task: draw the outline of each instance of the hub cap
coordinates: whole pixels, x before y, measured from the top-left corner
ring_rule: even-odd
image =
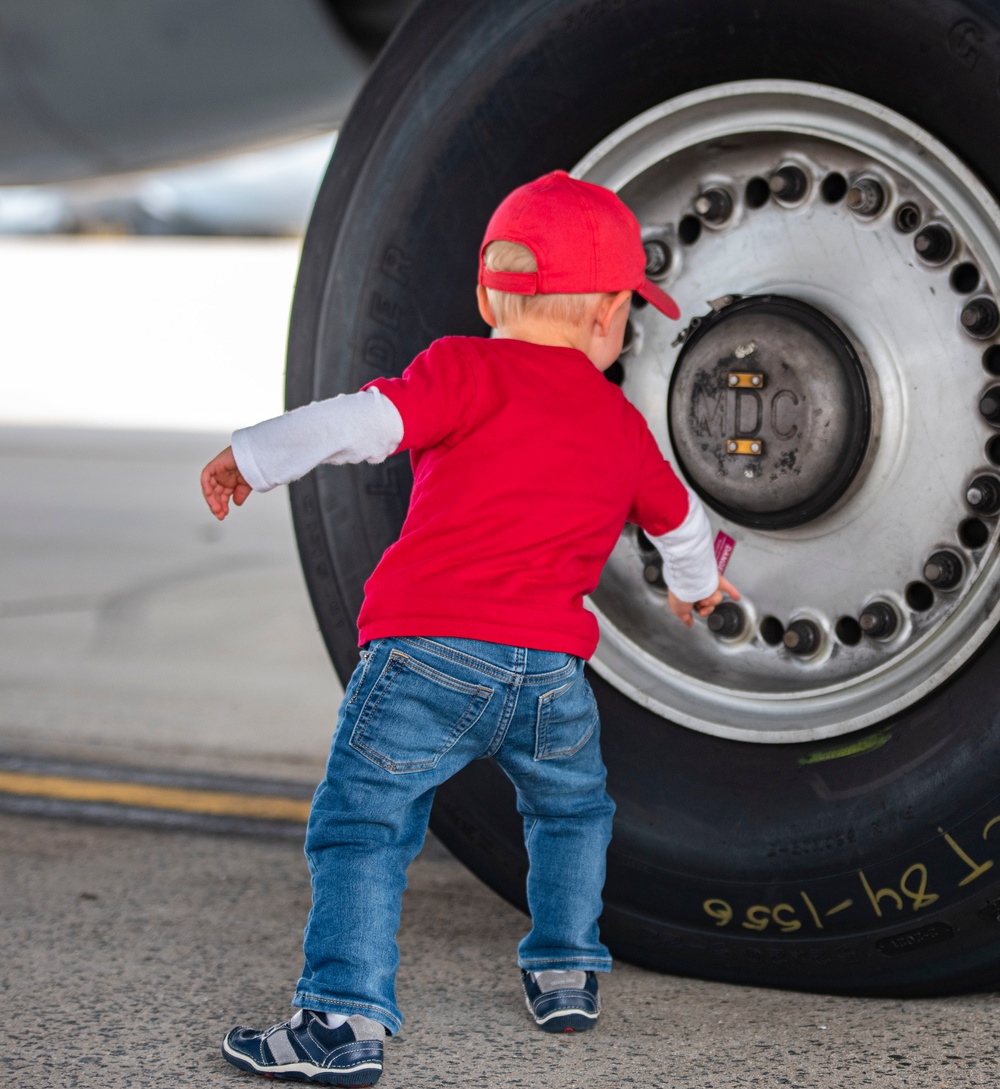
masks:
[[[828,87],[785,81],[753,81],[704,89],[654,108],[611,135],[578,165],[575,174],[617,190],[643,224],[650,272],[679,301],[684,328],[635,302],[619,375],[624,392],[644,414],[665,455],[706,501],[715,527],[736,540],[727,574],[744,594],[739,616],[688,632],[669,614],[657,556],[641,533],[627,526],[591,601],[603,628],[594,668],[621,691],[666,718],[710,734],[758,742],[788,742],[835,736],[882,720],[943,685],[997,625],[997,514],[988,497],[1000,493],[1000,343],[996,305],[1000,268],[1000,213],[991,195],[947,149],[911,122],[868,100]]]
[[[778,529],[802,524],[822,515],[843,495],[862,463],[870,430],[868,387],[860,360],[846,335],[818,310],[794,299],[771,296],[734,301],[699,323],[695,333],[687,338],[673,371],[669,399],[670,436],[679,466],[703,499],[733,522],[763,529]]]

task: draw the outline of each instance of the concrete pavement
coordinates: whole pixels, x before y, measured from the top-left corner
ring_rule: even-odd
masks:
[[[225,788],[304,799],[321,771],[339,690],[317,635],[297,566],[284,495],[256,496],[223,527],[202,511],[196,472],[224,441],[222,436],[174,436],[0,428],[0,773],[70,780],[82,761],[92,779],[140,781],[161,791]],[[221,1036],[237,1021],[261,1027],[287,1017],[310,890],[297,825],[241,824],[243,835],[197,833],[174,826],[138,827],[122,798],[100,802],[103,825],[6,812],[0,821],[0,1089],[147,1089],[264,1084],[227,1066],[217,1054]],[[996,995],[899,1002],[802,995],[678,979],[619,964],[602,986],[606,1011],[593,1034],[553,1038],[533,1028],[520,995],[513,951],[526,922],[431,841],[411,869],[400,940],[403,962],[398,987],[407,1025],[388,1046],[384,1089],[455,1086],[477,1089],[606,1089],[615,1085],[705,1089],[733,1087],[975,1089],[997,1080]],[[31,795],[13,794],[10,808],[32,808]]]
[[[297,564],[286,493],[255,495],[225,523],[217,523],[204,505],[197,482],[200,469],[228,440],[222,435],[5,427],[0,432],[0,752],[26,752],[153,767],[317,780],[322,771],[341,688],[322,646]]]
[[[289,993],[298,974],[301,927],[309,904],[308,877],[299,846],[294,843],[0,816],[0,836],[5,844],[0,881],[0,987],[3,1028],[0,1085],[14,1089],[187,1089],[270,1084],[230,1068],[217,1054],[221,1037],[236,1022],[262,1026],[287,1018]],[[731,1087],[972,1089],[997,1083],[996,998],[992,995],[914,1001],[832,998],[684,980],[619,964],[601,986],[606,1010],[592,1034],[552,1037],[533,1027],[520,994],[513,952],[526,920],[479,883],[432,840],[411,869],[402,925],[399,995],[406,1019],[402,1033],[386,1044],[386,1069],[378,1089],[542,1089],[608,1089],[618,1085],[669,1089],[727,1089]]]

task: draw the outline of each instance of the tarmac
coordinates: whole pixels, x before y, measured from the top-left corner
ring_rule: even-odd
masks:
[[[236,1022],[262,1027],[287,1018],[310,896],[302,849],[302,819],[323,763],[340,688],[324,652],[298,568],[286,499],[280,492],[256,497],[221,526],[203,510],[197,487],[198,469],[226,441],[224,436],[7,426],[0,429],[0,1030],[0,1089],[241,1086],[258,1084],[220,1059],[220,1038]],[[406,1025],[387,1045],[383,1089],[453,1086],[499,1089],[606,1089],[615,1085],[709,1089],[734,1087],[972,1089],[998,1080],[995,994],[914,1000],[854,999],[740,987],[661,975],[620,963],[602,982],[604,1013],[593,1033],[557,1037],[537,1031],[524,1008],[513,954],[527,920],[474,878],[431,837],[410,871],[400,937],[399,995]]]
[[[285,492],[256,495],[222,524],[205,507],[198,483],[201,466],[229,441],[225,435],[0,426],[0,740],[0,750],[153,768],[313,780],[321,776],[341,688],[319,638],[298,565]]]

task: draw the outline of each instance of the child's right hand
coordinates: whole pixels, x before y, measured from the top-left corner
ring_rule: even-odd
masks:
[[[224,450],[205,466],[201,475],[201,487],[206,501],[215,516],[221,521],[228,515],[230,497],[237,506],[242,505],[252,490],[238,469],[231,446]]]
[[[723,599],[725,594],[735,601],[739,601],[741,596],[738,590],[726,579],[720,574],[718,588],[712,595],[695,603],[686,602],[676,597],[673,593],[668,591],[668,599],[671,610],[684,625],[690,629],[693,625],[693,614],[696,610],[698,615],[703,618],[708,616]]]

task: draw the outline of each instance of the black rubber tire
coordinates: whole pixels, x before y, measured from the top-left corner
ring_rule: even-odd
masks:
[[[287,389],[289,406],[352,389],[379,374],[396,374],[432,339],[443,334],[482,334],[474,299],[477,245],[491,210],[512,187],[551,168],[568,168],[610,131],[651,105],[708,84],[746,78],[800,79],[848,88],[910,117],[950,147],[996,192],[1000,190],[1000,96],[1000,6],[971,0],[829,0],[825,2],[716,0],[427,0],[399,30],[375,69],[341,136],[306,238],[291,326]],[[990,986],[1000,965],[1000,831],[1000,715],[997,710],[1000,643],[994,638],[958,678],[904,714],[832,744],[751,745],[708,737],[661,720],[592,676],[601,711],[611,791],[619,806],[610,857],[603,932],[616,956],[661,970],[761,984],[866,994],[927,994]],[[405,458],[378,467],[322,468],[293,488],[292,503],[303,565],[322,633],[342,678],[356,662],[355,622],[366,577],[403,521],[410,479]],[[432,826],[452,851],[503,896],[522,904],[525,860],[510,788],[493,764],[481,761],[439,791]]]

